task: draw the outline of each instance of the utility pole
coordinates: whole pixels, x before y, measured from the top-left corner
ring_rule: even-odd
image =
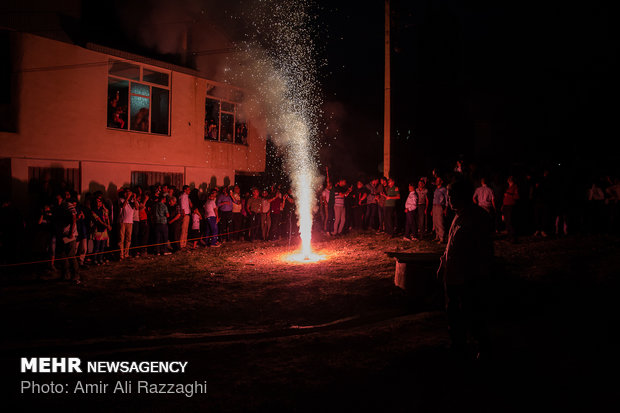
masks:
[[[384,148],[383,159],[384,171],[383,175],[389,178],[390,171],[391,149],[391,96],[390,63],[390,52],[391,48],[390,43],[390,0],[385,0],[385,54],[384,103]]]

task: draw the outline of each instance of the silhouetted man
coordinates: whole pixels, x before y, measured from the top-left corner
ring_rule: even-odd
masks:
[[[453,350],[458,357],[467,356],[467,334],[469,330],[478,345],[476,357],[487,356],[489,349],[488,334],[486,325],[487,299],[486,287],[490,277],[493,263],[492,221],[490,215],[483,209],[472,203],[473,189],[466,181],[458,181],[448,186],[448,200],[451,207],[456,213],[450,229],[446,249],[441,259],[441,263],[437,273],[439,279],[443,281],[450,336]]]

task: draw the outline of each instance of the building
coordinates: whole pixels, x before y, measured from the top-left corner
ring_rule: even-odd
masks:
[[[258,136],[252,120],[243,117],[241,104],[243,90],[204,78],[195,70],[89,43],[82,46],[22,32],[1,30],[0,37],[3,66],[0,70],[0,183],[3,193],[9,195],[17,205],[32,204],[34,193],[49,193],[67,186],[82,194],[102,190],[114,199],[119,188],[129,185],[173,184],[179,187],[185,183],[202,190],[211,185],[224,185],[235,181],[235,176],[261,173],[265,168],[265,138]]]

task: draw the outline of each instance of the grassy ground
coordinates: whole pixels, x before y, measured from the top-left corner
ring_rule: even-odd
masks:
[[[490,326],[496,355],[488,366],[463,365],[450,360],[445,318],[440,306],[413,307],[405,294],[394,285],[395,262],[386,252],[441,252],[442,246],[425,241],[414,243],[363,232],[335,239],[315,237],[314,249],[328,258],[315,264],[289,263],[283,258],[296,248],[284,242],[230,243],[220,248],[181,252],[170,256],[132,259],[86,270],[87,284],[83,287],[63,282],[40,280],[38,271],[3,271],[1,309],[3,316],[3,360],[9,372],[15,371],[18,358],[28,355],[79,355],[86,359],[117,360],[189,360],[190,370],[181,381],[208,380],[208,396],[139,396],[123,398],[95,395],[82,399],[93,410],[169,411],[183,405],[188,411],[349,410],[444,411],[462,407],[488,411],[520,411],[540,400],[551,408],[587,410],[614,402],[612,388],[601,378],[617,360],[614,349],[617,343],[615,306],[620,264],[619,239],[611,236],[526,239],[517,244],[496,240],[496,253],[503,269],[494,283]],[[40,407],[78,403],[81,398],[19,395],[14,391],[14,400]],[[7,375],[9,391],[23,378],[16,373]]]

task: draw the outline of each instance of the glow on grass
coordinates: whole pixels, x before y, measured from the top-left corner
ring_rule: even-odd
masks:
[[[285,255],[283,258],[284,261],[292,262],[304,264],[305,263],[315,263],[326,259],[325,255],[321,255],[311,252],[307,254],[302,252],[298,252],[290,255]]]
[[[278,259],[280,262],[296,264],[307,264],[316,263],[333,259],[340,255],[339,251],[326,249],[320,249],[313,252],[305,253],[300,250],[293,252],[288,252],[281,254],[279,254]]]

